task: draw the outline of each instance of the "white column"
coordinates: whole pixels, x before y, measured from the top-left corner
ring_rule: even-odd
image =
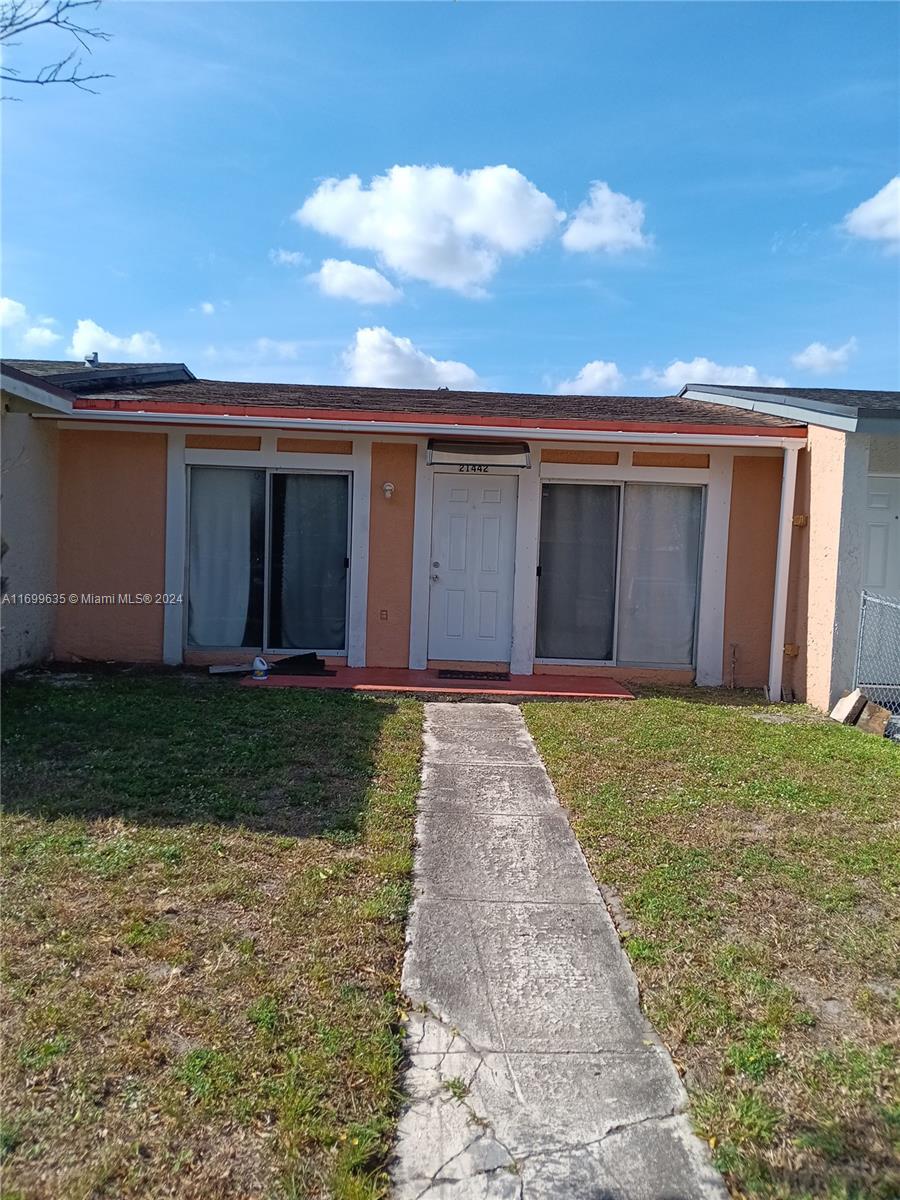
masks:
[[[771,640],[769,667],[768,698],[771,703],[780,703],[782,694],[783,663],[791,549],[793,512],[799,449],[791,447],[784,450],[780,509],[778,532]]]
[[[430,574],[433,488],[433,471],[426,463],[427,442],[423,439],[418,446],[416,476],[412,571],[409,654],[409,669],[422,670],[427,668],[428,616],[430,593]]]
[[[350,559],[350,576],[347,636],[347,667],[365,667],[369,544],[371,469],[371,438],[353,437],[353,484]]]
[[[720,686],[723,681],[724,626],[727,560],[734,451],[727,449],[711,449],[707,491],[699,598],[696,681],[699,686]]]
[[[169,603],[164,607],[163,660],[166,665],[180,665],[183,660],[184,633],[188,598],[186,588],[186,543],[187,497],[185,454],[185,435],[182,431],[170,430],[167,435],[167,496],[165,538],[165,592],[170,596],[182,595],[182,603]]]
[[[537,588],[537,568],[539,540],[541,485],[540,472],[540,450],[532,445],[533,463],[532,468],[523,470],[519,478],[516,535],[514,592],[513,597],[513,626],[510,668],[512,674],[532,675],[533,670],[536,624]]]

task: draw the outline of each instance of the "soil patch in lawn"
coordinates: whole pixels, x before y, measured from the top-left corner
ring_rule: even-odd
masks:
[[[737,1196],[779,1199],[886,1200],[900,1195],[900,1097],[897,965],[900,957],[900,756],[894,745],[817,718],[808,709],[784,709],[785,722],[760,721],[760,711],[726,696],[724,705],[659,696],[624,704],[527,704],[525,717],[597,879],[611,891],[613,914],[638,977],[646,1011],[682,1066],[691,1094],[695,1126],[714,1148],[715,1158]]]
[[[397,1001],[419,764],[421,705],[337,693],[249,691],[220,680],[199,687],[186,678],[102,676],[66,689],[36,680],[5,688],[3,977],[5,1019],[3,1112],[4,1196],[33,1200],[176,1197],[180,1200],[331,1197],[359,1200],[384,1194],[384,1165],[395,1119],[400,1048]]]

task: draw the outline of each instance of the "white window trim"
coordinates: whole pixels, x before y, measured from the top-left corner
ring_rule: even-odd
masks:
[[[536,663],[594,667],[635,665],[591,660],[539,660],[535,658],[541,489],[542,482],[640,482],[677,483],[705,487],[694,667],[657,665],[651,669],[694,670],[697,684],[716,687],[723,682],[725,592],[733,460],[736,453],[777,457],[781,452],[768,446],[718,446],[703,442],[677,444],[677,451],[709,455],[709,468],[633,467],[633,451],[647,452],[657,444],[653,442],[581,442],[576,449],[588,451],[616,450],[619,455],[619,464],[541,463],[541,450],[559,447],[557,442],[530,441],[533,468],[521,471],[517,509],[511,674],[530,676]],[[410,669],[426,669],[433,482],[434,468],[425,463],[425,441],[420,441],[417,462],[409,661]]]
[[[437,469],[426,463],[427,442],[423,440],[418,443],[416,471],[410,621],[409,668],[423,670],[427,668],[429,604],[430,594],[429,586],[433,509],[433,473]]]
[[[337,470],[322,466],[312,468],[296,466],[267,468],[257,464],[213,464],[214,469],[263,471],[265,476],[263,605],[262,616],[262,646],[196,645],[188,643],[186,615],[184,622],[184,652],[245,654],[255,650],[268,655],[293,655],[311,653],[323,656],[346,657],[349,625],[349,603],[351,580],[351,566],[347,567],[347,580],[345,586],[345,644],[340,648],[325,648],[313,646],[291,647],[276,647],[269,643],[271,560],[271,545],[272,479],[277,475],[338,475],[348,480],[347,547],[349,551],[352,536],[353,496],[353,474],[348,468]],[[184,600],[185,613],[190,592],[190,559],[188,554],[186,561]],[[187,522],[189,528],[190,518],[191,485],[187,484]],[[186,471],[189,481],[191,466],[209,466],[209,464],[188,464]]]
[[[540,481],[541,485],[557,483],[586,486],[597,486],[613,488],[618,492],[615,567],[615,583],[613,603],[613,628],[612,657],[606,660],[594,659],[572,659],[534,656],[534,664],[542,665],[616,666],[618,661],[619,605],[621,580],[622,533],[624,516],[624,482],[620,479],[603,479],[577,480],[568,478],[560,479],[543,476]],[[535,621],[533,651],[536,651],[537,613],[540,585],[536,578],[535,597]],[[538,558],[540,549],[540,524],[542,495],[539,495],[538,540]],[[555,466],[564,464],[547,464]]]
[[[618,486],[619,494],[613,641],[613,657],[609,660],[535,657],[535,665],[559,665],[605,667],[631,667],[637,669],[694,671],[697,675],[700,651],[701,599],[707,514],[710,493],[709,480],[710,471],[705,470],[693,472],[678,468],[671,468],[680,475],[677,479],[620,478],[616,480],[601,478],[556,478],[549,475],[542,478],[541,482],[609,486]],[[656,483],[660,482],[689,487],[703,487],[701,512],[700,553],[697,582],[697,608],[694,625],[694,654],[692,663],[658,663],[636,662],[619,658],[618,651],[619,621],[619,605],[621,582],[622,533],[624,521],[625,487],[626,483]],[[569,466],[577,464],[547,464],[548,467]],[[683,477],[691,474],[705,477],[693,479]],[[720,675],[722,654],[719,653]],[[536,638],[536,611],[535,607],[535,642]]]
[[[185,433],[180,430],[169,430],[167,444],[165,558],[165,590],[168,595],[181,595],[182,603],[165,605],[163,636],[163,660],[166,665],[177,666],[183,662],[187,607],[186,590],[187,527],[187,472],[185,464]]]
[[[703,541],[696,657],[696,683],[713,687],[723,682],[725,585],[733,460],[735,454],[781,457],[781,446],[796,452],[806,444],[799,439],[735,437],[726,445],[709,440],[687,441],[684,436],[658,435],[626,443],[620,434],[588,443],[569,433],[565,440],[581,451],[617,450],[619,465],[540,463],[541,449],[559,447],[561,439],[530,441],[534,466],[521,472],[517,508],[511,672],[531,675],[534,663],[541,482],[545,479],[707,483],[707,499]],[[169,594],[185,593],[187,515],[186,468],[188,464],[262,466],[326,469],[347,463],[354,476],[350,556],[351,560],[347,650],[348,666],[365,666],[365,648],[372,440],[397,440],[409,445],[409,437],[396,437],[396,430],[362,434],[351,428],[301,431],[306,438],[332,440],[338,431],[353,442],[352,455],[278,452],[276,437],[300,431],[280,423],[275,427],[240,422],[261,437],[260,451],[185,450],[185,437],[191,433],[226,433],[229,427],[185,420],[167,424],[156,420],[143,426],[150,432],[168,433],[165,553],[165,590]],[[409,667],[423,670],[427,665],[428,591],[432,514],[432,467],[425,466],[426,437],[416,438],[417,450],[409,653]],[[632,467],[631,451],[656,448],[710,454],[709,469]],[[164,611],[163,658],[171,666],[184,661],[185,604],[169,604]],[[126,419],[94,421],[94,427],[134,432],[140,426],[131,413]],[[80,419],[58,421],[61,428],[84,428],[91,422]],[[569,665],[598,665],[571,659]]]
[[[277,429],[260,429],[260,450],[252,451],[186,449],[185,438],[193,431],[186,427],[167,428],[167,496],[165,549],[165,585],[167,594],[181,594],[184,602],[164,607],[163,660],[167,665],[182,665],[186,651],[202,653],[233,649],[188,647],[186,643],[187,605],[187,577],[188,467],[193,465],[241,467],[286,472],[313,472],[350,475],[351,481],[349,558],[346,639],[344,651],[316,649],[316,653],[346,658],[348,667],[365,666],[366,617],[371,477],[371,436],[352,435],[353,452],[349,454],[293,452],[276,450]],[[296,649],[268,650],[273,654],[292,654],[302,652]],[[233,648],[236,655],[247,654],[248,648]],[[333,440],[333,436],[320,435],[322,440]],[[267,521],[266,539],[270,536]]]
[[[431,566],[434,478],[436,474],[457,475],[457,469],[446,464],[428,464],[426,460],[427,442],[423,441],[418,446],[412,565],[412,584],[410,620],[409,669],[426,669],[428,661],[428,641],[431,593],[430,584]],[[516,495],[516,533],[513,568],[513,602],[510,663],[516,650],[517,630],[516,626],[517,598],[522,588],[522,572],[519,561],[521,520],[520,516],[522,497],[528,478],[537,475],[533,470],[491,466],[477,478],[511,476],[518,480]]]
[[[701,555],[694,665],[653,666],[645,669],[694,670],[696,683],[702,686],[720,686],[723,680],[725,590],[733,460],[735,453],[748,453],[742,448],[712,446],[706,443],[686,444],[679,447],[680,452],[709,454],[709,468],[634,467],[631,462],[634,451],[645,452],[651,447],[648,443],[619,444],[587,443],[581,449],[589,451],[616,450],[619,455],[619,464],[573,464],[540,462],[540,482],[642,482],[675,483],[706,486],[701,544]],[[622,662],[608,663],[572,659],[553,661],[555,665],[590,666],[638,666]],[[530,618],[536,635],[537,582],[535,578],[533,613]],[[555,448],[551,442],[532,446],[532,452],[539,456],[541,450]],[[538,490],[538,507],[533,516],[538,539],[540,515]],[[777,455],[778,451],[759,448],[758,453]]]

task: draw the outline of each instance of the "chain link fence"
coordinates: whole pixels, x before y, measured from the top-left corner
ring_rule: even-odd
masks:
[[[879,596],[863,591],[862,595],[855,677],[855,686],[861,689],[865,697],[900,715],[900,600]]]

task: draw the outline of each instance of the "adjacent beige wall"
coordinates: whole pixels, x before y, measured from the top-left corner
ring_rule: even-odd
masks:
[[[808,566],[806,584],[806,647],[805,700],[827,712],[839,697],[852,688],[863,572],[866,493],[870,438],[865,434],[852,434],[811,426],[809,430],[809,501]],[[798,598],[798,608],[802,610],[804,596]]]
[[[58,587],[67,594],[164,593],[167,439],[166,434],[62,430],[59,441]],[[163,605],[78,603],[57,609],[56,657],[139,662],[162,662]]]
[[[789,665],[785,676],[797,698],[828,712],[839,697],[852,688],[863,572],[866,493],[870,436],[809,426],[807,450],[800,456],[795,514],[807,517],[807,525],[794,529],[788,612],[788,640],[798,644],[799,654]]]
[[[57,529],[57,455],[58,433],[55,421],[40,420],[21,412],[3,412],[2,420],[2,536],[7,548],[2,560],[2,573],[7,594],[55,593],[57,584],[56,557]],[[2,631],[2,669],[7,670],[48,659],[52,653],[56,608],[49,604],[7,604],[0,609],[0,627]]]

